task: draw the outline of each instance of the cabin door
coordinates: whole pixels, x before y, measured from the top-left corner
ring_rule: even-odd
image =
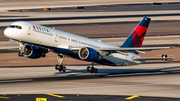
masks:
[[[58,42],[59,37],[58,39],[59,36],[58,33],[55,33],[55,40],[54,38],[55,42]]]
[[[29,25],[27,28],[27,35],[31,35],[31,27]]]

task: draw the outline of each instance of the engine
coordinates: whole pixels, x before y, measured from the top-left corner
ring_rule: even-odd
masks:
[[[23,50],[23,52],[22,52],[24,56],[26,56],[28,58],[32,58],[33,59],[43,57],[45,57],[45,53],[49,52],[48,51],[47,49],[43,49],[37,46],[34,46],[33,44],[33,46],[29,44],[25,44]]]
[[[99,52],[94,49],[88,47],[84,47],[80,49],[78,53],[78,54],[80,58],[80,59],[88,61],[96,61],[101,59],[101,56]]]

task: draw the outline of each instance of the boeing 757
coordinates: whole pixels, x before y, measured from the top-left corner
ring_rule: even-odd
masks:
[[[14,22],[7,27],[4,31],[4,35],[14,41],[21,45],[20,46],[19,50],[20,48],[19,56],[24,56],[28,58],[35,59],[42,57],[45,57],[47,52],[51,51],[57,54],[58,56],[58,60],[59,64],[55,66],[55,69],[61,71],[65,72],[66,71],[66,67],[62,65],[63,59],[66,56],[74,58],[80,60],[92,62],[92,64],[91,65],[87,67],[87,71],[93,73],[97,73],[98,69],[94,67],[94,63],[102,64],[103,65],[116,66],[120,66],[135,65],[140,64],[145,62],[145,60],[163,60],[172,59],[174,58],[160,57],[142,57],[137,54],[142,53],[144,54],[146,50],[147,51],[163,49],[168,49],[172,48],[172,46],[164,47],[141,47],[151,19],[145,16],[142,20],[136,27],[121,46],[117,46],[100,41],[73,34],[52,28],[47,27],[32,23],[23,21],[18,21]]]

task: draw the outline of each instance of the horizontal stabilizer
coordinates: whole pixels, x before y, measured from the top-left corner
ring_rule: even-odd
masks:
[[[176,59],[174,58],[169,58],[157,57],[143,57],[141,58],[134,58],[133,60],[139,61],[148,60],[158,60],[171,59]]]

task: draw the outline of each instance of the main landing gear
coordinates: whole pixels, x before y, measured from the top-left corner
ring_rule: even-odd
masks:
[[[57,70],[59,70],[59,72],[66,72],[66,67],[62,65],[63,59],[63,55],[61,54],[60,53],[57,57],[58,61],[60,65],[56,65],[55,68]],[[93,67],[94,66],[94,62],[92,62],[92,65],[87,67],[87,71],[91,73],[97,73],[98,71],[98,69]]]
[[[66,72],[66,67],[62,65],[56,65],[55,68],[57,71],[58,69],[60,73],[61,71]]]
[[[62,65],[63,57],[63,55],[58,55],[57,58],[60,65],[56,65],[55,68],[57,71],[58,69],[60,73],[62,70],[62,72],[66,72],[66,67]]]
[[[94,63],[95,62],[92,62],[92,66],[88,66],[87,69],[88,72],[93,73],[97,73],[98,71],[98,69],[93,67]]]
[[[163,54],[162,57],[162,59],[163,57],[162,62],[167,62],[167,55],[165,54]]]

